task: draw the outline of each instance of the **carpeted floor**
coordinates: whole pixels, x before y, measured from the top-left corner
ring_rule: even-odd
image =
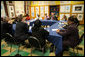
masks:
[[[16,45],[12,45],[13,47],[12,48],[12,52],[10,54],[10,45],[8,44],[3,40],[1,40],[1,56],[14,56],[16,53],[17,55],[18,49],[17,50],[18,46]],[[55,56],[55,52],[51,52],[50,54],[50,49],[46,49],[46,52],[43,54],[41,51],[35,50],[32,51],[32,56]],[[21,54],[23,56],[31,56],[30,52],[31,54],[31,48],[24,48],[24,46],[20,46],[20,49],[19,54]],[[79,53],[78,54],[76,53],[76,57],[77,56],[84,56],[84,38],[83,41],[80,43],[79,47],[82,47],[83,50],[79,50]],[[71,47],[69,50],[70,51],[65,51],[63,55],[64,56],[74,56],[75,55]],[[79,25],[78,29],[79,27],[79,35],[81,36],[84,31],[84,25]],[[76,52],[78,51],[75,49],[75,53]]]

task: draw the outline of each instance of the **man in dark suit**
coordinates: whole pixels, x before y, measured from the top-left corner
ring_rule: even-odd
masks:
[[[34,22],[34,27],[32,27],[32,35],[38,39],[39,40],[42,47],[46,44],[45,41],[46,38],[49,34],[50,33],[45,30],[43,30],[45,29],[41,27],[41,23],[42,24],[40,20],[39,19]]]
[[[8,23],[8,19],[6,18],[7,19],[3,18],[5,19],[1,20],[1,39],[5,38],[6,37],[5,34],[8,33],[12,34],[12,24]]]
[[[9,20],[6,18],[5,20],[4,18],[2,22],[1,20],[1,33],[5,33],[3,34],[7,33],[10,33],[11,35],[12,31],[12,24],[8,23]]]
[[[74,23],[74,19],[76,19],[72,16],[70,17],[69,17],[68,21],[68,25],[65,30],[57,30],[57,33],[63,36],[63,50],[67,49],[68,47],[72,47],[76,46],[77,42],[78,42],[79,38],[78,30],[76,24]]]
[[[28,33],[29,29],[29,27],[25,22],[24,24],[24,20],[21,19],[20,18],[18,23],[17,21],[16,28],[14,36],[17,40],[21,41],[25,41],[29,36],[29,31]]]

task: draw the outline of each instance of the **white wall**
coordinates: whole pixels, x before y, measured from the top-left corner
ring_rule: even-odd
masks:
[[[19,14],[23,14],[23,16],[25,12],[24,11],[24,1],[15,1],[15,8],[16,16],[21,15]]]
[[[5,17],[6,16],[4,6],[3,1],[1,1],[1,17]]]

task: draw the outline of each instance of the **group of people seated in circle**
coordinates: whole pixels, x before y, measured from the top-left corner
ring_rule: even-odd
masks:
[[[1,18],[1,34],[10,33],[12,35],[14,35],[12,36],[16,38],[14,39],[16,39],[24,43],[25,43],[25,39],[26,40],[30,37],[28,36],[33,36],[37,38],[40,42],[40,43],[42,46],[43,47],[46,43],[46,41],[44,41],[48,38],[46,37],[49,36],[49,32],[45,30],[45,29],[41,27],[42,22],[40,20],[40,15],[37,15],[39,16],[35,19],[38,19],[34,22],[34,26],[32,28],[32,33],[29,32],[29,24],[28,26],[26,22],[24,21],[29,20],[30,20],[30,18],[28,14],[25,16],[19,15],[18,17],[14,18],[13,17],[14,21],[11,21],[9,17],[3,18]],[[78,28],[77,28],[79,24],[79,23],[76,17],[74,16],[70,16],[72,17],[69,17],[67,21],[68,25],[64,27],[64,30],[58,30],[55,32],[63,36],[63,44],[62,42],[63,46],[63,51],[66,47],[66,50],[68,46],[72,46],[77,45],[73,43],[75,43],[75,41],[76,43],[79,38],[78,32]],[[52,20],[58,20],[57,14],[55,19],[55,17],[53,13],[52,13],[51,17],[48,17],[46,13],[45,16],[45,18],[49,20],[51,19]],[[13,30],[12,26],[13,28],[13,24],[16,24],[16,26],[14,30]],[[61,52],[60,55],[62,54]]]
[[[44,20],[54,20],[59,21],[58,17],[59,19],[58,14],[56,14],[52,12],[50,16],[46,15],[48,14],[46,12],[45,15]],[[62,19],[60,20],[64,20],[67,21],[67,19],[68,19],[66,15],[64,14]],[[43,19],[39,16],[41,15],[36,15],[38,16],[34,19],[38,19],[42,20]],[[75,16],[75,15],[74,14],[74,16]]]
[[[58,22],[58,15],[55,15],[55,13],[51,13],[50,18],[47,14],[46,12],[45,15],[44,20],[57,20]],[[39,16],[41,15],[36,15],[38,16],[34,19],[38,19],[42,20],[43,19]]]

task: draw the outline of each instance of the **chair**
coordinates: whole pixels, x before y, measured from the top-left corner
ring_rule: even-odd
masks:
[[[4,34],[1,34],[1,40],[4,39]]]
[[[32,55],[32,49],[34,48],[40,50],[42,50],[43,54],[44,52],[45,45],[43,48],[40,43],[40,42],[36,37],[30,36],[29,40],[28,38],[29,42],[29,43],[31,47],[31,57]]]
[[[78,55],[78,50],[84,50],[80,47],[77,46],[81,43],[84,36],[84,33],[83,33],[78,41],[76,46],[72,47],[73,49],[74,54],[75,52],[74,49],[77,49],[77,53]],[[77,54],[75,54],[75,55],[76,55]]]
[[[1,40],[5,39],[6,37],[6,33],[2,33],[4,34],[1,34]]]
[[[15,39],[11,34],[7,33],[6,34],[7,39],[6,37],[5,40],[8,44],[10,44],[11,45],[10,50],[10,54],[12,49],[12,43],[13,44],[18,45],[18,53],[16,54],[19,54],[19,49],[21,42]]]

